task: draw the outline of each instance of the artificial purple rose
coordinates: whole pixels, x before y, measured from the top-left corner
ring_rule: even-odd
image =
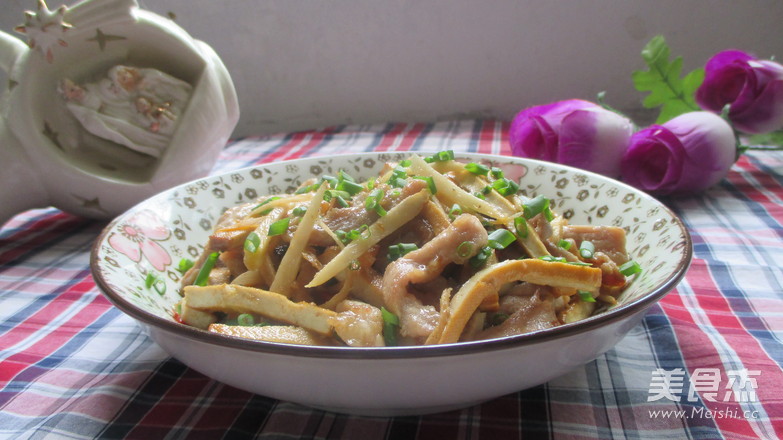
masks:
[[[514,155],[550,161],[572,166],[613,177],[620,176],[620,162],[633,130],[633,125],[629,119],[591,102],[574,99],[528,108],[518,113],[512,121],[509,134],[511,149]]]
[[[717,53],[706,63],[704,80],[696,93],[696,101],[702,109],[720,113],[726,104],[731,104],[728,116],[738,130],[748,133],[767,133],[783,127],[783,65],[767,60],[759,60],[744,52],[736,50],[728,50]]]
[[[676,195],[694,194],[704,190],[715,184],[725,177],[736,158],[736,138],[730,125],[721,117],[713,113],[700,111],[683,114],[661,125],[654,125],[639,131],[632,136],[629,147],[622,159],[622,177],[625,182],[648,192],[660,195],[678,194]]]

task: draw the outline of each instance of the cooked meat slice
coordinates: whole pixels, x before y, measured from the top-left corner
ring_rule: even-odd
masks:
[[[400,317],[400,329],[403,336],[426,338],[436,326],[439,314],[433,306],[423,305],[419,299],[409,292],[409,285],[429,282],[437,278],[449,263],[463,264],[487,244],[487,233],[477,217],[467,214],[463,214],[455,219],[450,226],[422,247],[393,262],[387,267],[383,280],[383,290],[385,302],[389,310]],[[457,252],[457,248],[465,242],[471,243],[463,247],[471,252]]]
[[[345,300],[338,304],[336,308],[337,315],[329,318],[329,322],[334,328],[337,335],[349,346],[361,346],[365,347],[376,346],[384,346],[384,340],[382,335],[383,325],[383,319],[380,309],[363,302],[350,300]]]
[[[568,239],[574,239],[578,245],[585,240],[592,242],[596,250],[604,253],[619,266],[628,261],[628,256],[626,250],[626,237],[625,230],[619,227],[609,226],[577,225],[567,225],[563,227],[563,238]]]
[[[559,324],[555,311],[553,299],[550,294],[538,293],[530,296],[504,296],[501,300],[501,310],[511,312],[508,318],[500,324],[486,329],[476,336],[477,340],[515,335],[553,327]]]

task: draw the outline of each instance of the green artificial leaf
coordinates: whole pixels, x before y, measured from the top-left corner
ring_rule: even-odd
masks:
[[[700,68],[693,71],[682,77],[682,56],[670,61],[670,49],[661,35],[655,37],[644,47],[641,54],[649,69],[645,71],[635,71],[632,75],[634,85],[637,90],[650,93],[645,98],[643,102],[644,107],[652,109],[661,107],[656,123],[663,123],[683,113],[700,110],[695,101],[695,92],[704,80],[704,70]]]

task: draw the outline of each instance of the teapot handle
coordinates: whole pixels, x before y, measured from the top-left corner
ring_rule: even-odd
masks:
[[[19,39],[8,34],[0,30],[0,68],[6,72],[9,72],[18,59],[28,50],[28,46]]]

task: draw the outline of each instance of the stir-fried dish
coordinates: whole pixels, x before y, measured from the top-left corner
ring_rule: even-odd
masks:
[[[610,226],[572,225],[541,195],[531,198],[522,195],[516,182],[503,176],[503,170],[482,164],[457,162],[450,150],[425,158],[415,155],[399,163],[387,163],[378,176],[361,183],[344,172],[307,181],[293,194],[267,197],[229,209],[221,216],[200,257],[184,275],[181,301],[175,314],[183,323],[222,334],[275,342],[312,345],[373,346],[441,344],[487,339],[536,331],[583,319],[615,301],[630,277],[641,269],[626,253],[624,229]]]

